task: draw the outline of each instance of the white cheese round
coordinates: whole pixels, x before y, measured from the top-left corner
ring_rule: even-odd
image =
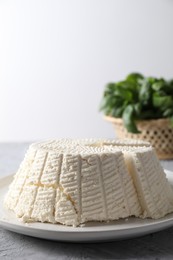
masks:
[[[107,221],[130,217],[128,216],[159,218],[173,211],[173,192],[167,180],[164,172],[156,156],[155,152],[149,143],[140,141],[131,141],[133,140],[120,141],[100,139],[84,139],[80,140],[64,139],[36,143],[30,146],[18,170],[10,187],[4,203],[7,208],[15,212],[16,216],[23,219],[24,222],[36,221],[65,224],[75,226],[90,221]]]

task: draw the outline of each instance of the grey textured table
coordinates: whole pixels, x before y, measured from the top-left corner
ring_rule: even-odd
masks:
[[[173,228],[168,229],[163,231],[138,238],[121,241],[93,244],[76,244],[56,242],[38,239],[13,233],[0,228],[0,260],[13,259],[19,259],[23,260],[28,259],[35,259],[40,260],[51,259],[173,259]],[[0,176],[4,176],[15,172],[19,165],[29,144],[28,143],[17,144],[13,143],[7,144],[0,144]],[[164,161],[162,163],[163,167],[169,170],[173,170],[173,161]]]

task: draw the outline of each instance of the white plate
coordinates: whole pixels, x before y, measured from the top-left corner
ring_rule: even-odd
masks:
[[[88,223],[82,227],[76,227],[76,228],[64,226],[59,224],[35,223],[24,224],[18,220],[12,212],[6,211],[3,207],[3,200],[4,196],[8,189],[8,187],[12,180],[13,175],[0,179],[0,226],[8,230],[27,235],[40,238],[52,240],[74,242],[93,242],[125,239],[140,236],[151,233],[159,231],[167,228],[173,226],[173,212],[165,217],[158,220],[131,218],[124,220],[115,221],[107,223],[100,223],[94,222]],[[167,177],[172,186],[173,184],[173,172],[168,171],[166,170]]]

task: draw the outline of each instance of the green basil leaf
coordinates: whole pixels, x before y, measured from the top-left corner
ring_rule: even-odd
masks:
[[[173,98],[170,96],[162,96],[158,93],[154,93],[153,96],[153,103],[154,107],[161,108],[159,109],[164,110],[168,108],[173,107]]]
[[[151,86],[154,91],[157,91],[164,90],[166,86],[166,82],[162,79],[160,80],[159,80],[152,84],[152,86]]]
[[[129,74],[126,78],[126,81],[130,82],[134,84],[137,84],[139,81],[140,80],[144,78],[142,74],[138,73],[133,73]]]
[[[142,82],[141,89],[140,87],[139,94],[139,99],[143,105],[146,105],[150,103],[152,95],[151,86],[148,80],[146,79],[145,78]]]
[[[173,108],[169,108],[164,111],[163,112],[163,117],[168,117],[173,116]]]
[[[143,80],[142,83],[141,87],[139,91],[139,99],[143,105],[147,105],[151,103],[152,97],[152,92],[151,85],[148,79],[147,78]]]
[[[126,80],[127,81],[123,81],[119,82],[115,85],[118,85],[116,86],[123,90],[127,92],[125,93],[128,93],[128,101],[133,102],[137,101],[138,99],[138,84],[135,84]],[[126,94],[124,95],[123,95],[126,99]]]
[[[100,103],[99,110],[101,111],[105,109],[108,105],[107,103],[107,99],[104,97],[103,97]]]
[[[159,80],[153,77],[149,77],[145,79],[147,79],[147,80],[150,84],[151,85],[157,82]]]
[[[136,117],[140,117],[142,107],[141,103],[137,103],[134,105],[134,109],[136,116]]]
[[[128,105],[125,109],[123,113],[123,116],[122,116],[124,124],[127,130],[132,133],[140,133],[140,132],[137,128],[135,121],[134,114],[134,109],[133,105]]]
[[[133,99],[132,94],[129,90],[119,87],[118,86],[114,92],[114,95],[117,96],[118,96],[127,101],[132,101],[132,97]]]
[[[106,89],[108,89],[114,91],[114,90],[116,86],[116,84],[114,83],[109,83],[106,85]]]
[[[123,112],[124,108],[123,106],[121,107],[120,107],[112,109],[111,114],[111,116],[119,118],[122,117]]]

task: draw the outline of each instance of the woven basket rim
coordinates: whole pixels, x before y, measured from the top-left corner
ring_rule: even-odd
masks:
[[[143,120],[137,120],[136,123],[138,126],[151,125],[149,126],[153,125],[157,126],[156,125],[160,126],[161,124],[161,126],[165,125],[166,126],[170,125],[170,119],[166,118],[159,118],[159,119]],[[110,116],[104,116],[104,119],[112,123],[118,124],[121,125],[123,124],[123,122],[122,118],[117,118]]]

